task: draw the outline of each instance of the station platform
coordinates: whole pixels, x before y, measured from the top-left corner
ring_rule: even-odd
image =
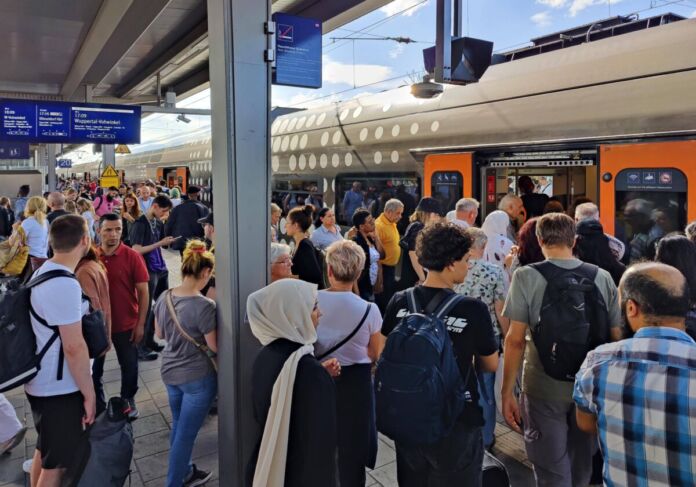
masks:
[[[132,472],[129,487],[165,487],[169,447],[169,435],[172,419],[166,389],[161,379],[159,359],[154,362],[139,362],[139,390],[135,397],[140,416],[133,424],[135,440],[134,458],[131,466]],[[10,454],[0,457],[0,487],[30,487],[29,478],[22,471],[22,463],[33,456],[36,440],[30,407],[21,387],[5,395],[15,407],[21,422],[25,421],[29,428],[22,447],[15,448]],[[531,465],[526,459],[523,441],[520,435],[509,429],[500,418],[496,427],[496,443],[493,452],[506,466],[510,475],[512,487],[534,487],[534,481]],[[218,416],[208,416],[198,436],[193,452],[193,460],[200,469],[213,472],[213,478],[206,485],[210,487],[220,486],[218,475]],[[396,466],[396,456],[393,442],[380,434],[376,468],[368,471],[366,487],[397,487]],[[120,371],[115,352],[111,351],[107,357],[104,375],[106,396],[117,394],[120,390]],[[170,286],[177,286],[181,280],[178,272],[180,260],[178,252],[164,251],[165,259],[170,270]]]

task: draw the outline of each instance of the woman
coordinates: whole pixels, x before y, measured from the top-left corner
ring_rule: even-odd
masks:
[[[312,233],[310,239],[316,248],[323,251],[333,243],[343,239],[340,230],[336,224],[336,219],[334,211],[329,208],[322,208],[318,213],[315,223],[315,229]]]
[[[440,204],[436,199],[429,197],[425,197],[421,199],[414,212],[409,218],[410,222],[403,237],[400,242],[402,253],[407,252],[402,262],[401,278],[397,285],[399,290],[403,290],[414,286],[423,282],[426,278],[425,271],[418,261],[416,254],[416,241],[419,234],[425,227],[442,220],[442,213]]]
[[[353,239],[362,249],[366,257],[363,270],[358,279],[356,284],[358,293],[360,297],[368,301],[375,301],[375,294],[382,292],[380,259],[384,258],[385,252],[376,232],[375,220],[368,210],[362,209],[357,209],[352,218],[353,227],[358,231]]]
[[[21,225],[26,234],[32,271],[36,271],[47,260],[48,244],[48,234],[49,226],[46,218],[47,212],[47,206],[46,201],[43,197],[35,196],[28,200],[24,210],[24,219]]]
[[[510,275],[514,274],[515,270],[522,266],[544,261],[545,257],[542,253],[536,234],[536,228],[537,218],[533,218],[524,223],[518,234],[518,245],[512,247],[510,252],[506,258],[506,266],[509,270]]]
[[[170,194],[169,195],[172,202],[173,208],[174,208],[181,204],[182,203],[181,194],[181,190],[177,187],[175,187],[170,190]]]
[[[134,193],[130,192],[123,198],[121,213],[123,229],[122,234],[122,240],[126,245],[130,246],[130,231],[134,223],[142,214],[139,202],[137,197]]]
[[[587,219],[578,223],[576,227],[576,238],[573,252],[576,257],[583,261],[597,266],[607,271],[611,274],[614,283],[618,286],[620,279],[627,268],[617,260],[609,245],[609,241],[604,232],[600,221]]]
[[[673,235],[662,238],[657,245],[656,256],[655,261],[663,263],[675,267],[683,274],[689,287],[690,310],[686,318],[686,331],[692,338],[696,339],[696,245],[687,237],[679,235]]]
[[[510,217],[503,211],[497,210],[487,215],[481,227],[487,238],[487,242],[483,257],[485,261],[489,262],[498,266],[504,269],[506,256],[510,253],[514,244],[507,236]]]
[[[374,468],[377,449],[377,436],[374,413],[374,401],[371,374],[372,365],[380,356],[384,342],[381,332],[382,317],[376,304],[365,301],[351,291],[363,271],[366,258],[363,249],[355,242],[344,240],[330,245],[326,256],[330,288],[318,293],[318,303],[322,313],[317,330],[318,339],[315,348],[315,353],[319,360],[330,357],[337,359],[341,367],[341,374],[336,380],[336,413],[337,419],[339,479],[341,487],[363,487],[366,481],[365,467]],[[372,218],[367,210],[357,210],[354,216],[363,211]],[[343,341],[352,335],[348,342]]]
[[[270,256],[271,264],[271,282],[274,282],[280,279],[288,278],[292,278],[292,267],[291,248],[284,244],[272,242],[271,245],[271,252]]]
[[[318,305],[316,285],[293,279],[281,279],[250,295],[247,302],[247,310],[251,331],[263,346],[254,363],[252,370],[252,398],[256,421],[263,431],[248,471],[249,482],[253,478],[253,487],[337,487],[336,458],[336,390],[330,375],[313,355],[313,345],[317,339],[316,329],[321,315]]]
[[[11,205],[11,200],[7,197],[0,197],[0,207],[6,209],[9,226],[12,227],[15,222],[15,215]]]
[[[103,311],[107,339],[111,340],[111,309],[109,291],[109,287],[106,270],[97,256],[95,248],[91,247],[89,251],[77,266],[75,274],[85,295],[89,298],[92,309]],[[105,359],[105,355],[94,359],[92,376],[97,400],[97,415],[104,411],[106,407],[106,400],[103,387],[102,378]]]
[[[198,349],[180,330],[176,322],[197,344],[207,346],[213,353],[217,353],[216,312],[215,302],[201,294],[201,290],[206,287],[214,271],[214,255],[208,251],[204,242],[199,240],[191,240],[186,245],[181,266],[182,284],[162,294],[154,306],[156,336],[167,343],[162,353],[161,376],[166,386],[173,418],[170,440],[171,445],[166,487],[180,487],[184,485],[201,485],[211,477],[212,473],[199,470],[190,460],[195,440],[217,394],[217,375],[209,357]],[[175,317],[169,309],[169,304],[173,305]]]
[[[455,291],[463,295],[477,299],[487,305],[496,340],[500,346],[502,337],[506,336],[509,326],[509,319],[503,317],[502,312],[509,285],[507,273],[499,266],[484,260],[484,254],[488,239],[484,231],[480,229],[471,227],[465,231],[472,237],[473,242],[470,253],[469,270],[463,283],[455,287]],[[479,386],[479,404],[483,411],[484,420],[483,433],[484,447],[489,450],[496,440],[494,434],[496,419],[495,372],[487,372],[477,371]]]
[[[85,199],[81,198],[77,200],[76,204],[78,212],[87,222],[90,236],[93,241],[95,237],[96,219],[96,215],[92,203]]]
[[[293,263],[292,270],[292,274],[297,276],[301,280],[316,284],[322,289],[324,288],[323,275],[323,259],[320,260],[316,249],[311,241],[306,235],[312,223],[313,206],[305,206],[293,208],[289,213],[287,217],[285,232],[288,236],[292,237],[295,243],[294,253],[292,257]]]
[[[281,208],[275,203],[271,203],[271,216],[270,214],[271,224],[270,228],[271,234],[271,242],[278,242],[279,223],[281,218],[282,212]]]

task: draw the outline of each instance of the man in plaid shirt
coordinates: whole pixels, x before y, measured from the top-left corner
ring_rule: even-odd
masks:
[[[625,321],[635,333],[633,338],[600,346],[588,355],[576,377],[574,399],[577,405],[576,414],[579,427],[587,432],[599,431],[600,443],[604,458],[604,481],[606,486],[692,486],[696,484],[696,365],[696,342],[685,333],[685,316],[689,308],[688,287],[684,277],[676,268],[658,263],[644,263],[631,266],[623,276],[619,289],[622,311]]]

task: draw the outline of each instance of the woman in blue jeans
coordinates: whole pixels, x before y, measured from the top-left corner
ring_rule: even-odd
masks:
[[[167,389],[173,419],[170,440],[170,452],[166,487],[191,487],[205,484],[213,474],[198,469],[191,459],[194,442],[217,393],[217,377],[210,358],[195,345],[192,340],[201,345],[205,345],[213,352],[217,352],[216,317],[216,303],[200,294],[210,279],[214,269],[214,255],[208,251],[204,242],[192,239],[187,245],[184,251],[181,270],[182,284],[162,294],[155,306],[155,331],[158,338],[166,340],[167,344],[162,354],[161,375]]]

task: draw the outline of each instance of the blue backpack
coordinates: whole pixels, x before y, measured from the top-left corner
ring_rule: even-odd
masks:
[[[458,294],[444,291],[437,294],[423,312],[418,305],[413,288],[406,290],[409,311],[389,335],[383,352],[377,364],[374,386],[375,390],[377,421],[378,430],[395,441],[407,445],[418,445],[433,444],[447,436],[459,418],[471,396],[467,389],[466,380],[462,378],[443,317],[463,298]]]

